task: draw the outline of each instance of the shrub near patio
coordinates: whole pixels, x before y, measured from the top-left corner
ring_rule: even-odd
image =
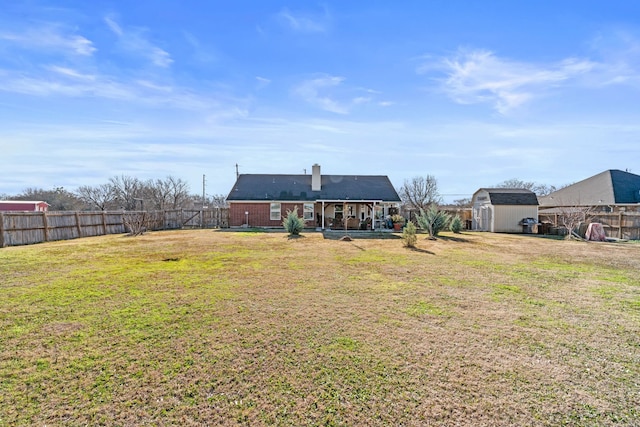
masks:
[[[321,233],[307,233],[303,239],[288,239],[285,233],[216,232],[197,230],[145,234],[139,237],[110,236],[0,249],[0,385],[0,425],[481,425],[639,425],[640,295],[638,245],[591,244],[487,233],[441,233],[438,241],[420,239],[414,249],[405,248],[402,239],[356,239],[350,242],[324,239]]]

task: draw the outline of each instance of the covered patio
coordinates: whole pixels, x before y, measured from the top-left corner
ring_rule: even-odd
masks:
[[[349,200],[327,199],[325,200],[316,200],[316,227],[321,230],[369,230],[373,231],[386,229],[385,224],[385,218],[398,212],[398,204],[394,202],[384,202],[381,200]]]

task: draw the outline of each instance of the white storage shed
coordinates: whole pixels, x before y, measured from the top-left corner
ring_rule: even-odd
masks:
[[[536,194],[529,190],[512,188],[481,188],[475,192],[472,198],[473,209],[472,216],[472,229],[479,231],[514,233],[532,232],[531,224],[538,224],[538,202]]]

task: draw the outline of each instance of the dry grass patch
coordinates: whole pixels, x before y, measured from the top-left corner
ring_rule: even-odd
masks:
[[[592,425],[640,425],[640,285],[639,246],[556,241],[537,237],[467,233],[430,241],[419,235],[416,251],[404,247],[399,238],[337,240],[311,232],[293,240],[281,233],[232,233],[197,230],[146,234],[137,238],[112,236],[0,249],[0,425]]]

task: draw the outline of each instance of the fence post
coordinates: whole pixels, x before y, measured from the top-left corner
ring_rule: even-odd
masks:
[[[79,212],[76,211],[75,214],[76,223],[76,227],[78,232],[78,237],[83,237],[82,232],[82,230],[80,216]]]
[[[4,215],[1,211],[0,214],[0,248],[1,248],[5,247],[4,232]]]
[[[618,218],[619,223],[618,236],[619,239],[622,239],[623,219],[623,212],[621,211],[619,211]]]
[[[45,211],[42,212],[44,231],[44,241],[47,242],[49,241],[49,233],[47,217],[47,212]]]
[[[107,235],[107,231],[106,216],[104,209],[101,213],[102,217],[103,234],[106,235]]]

